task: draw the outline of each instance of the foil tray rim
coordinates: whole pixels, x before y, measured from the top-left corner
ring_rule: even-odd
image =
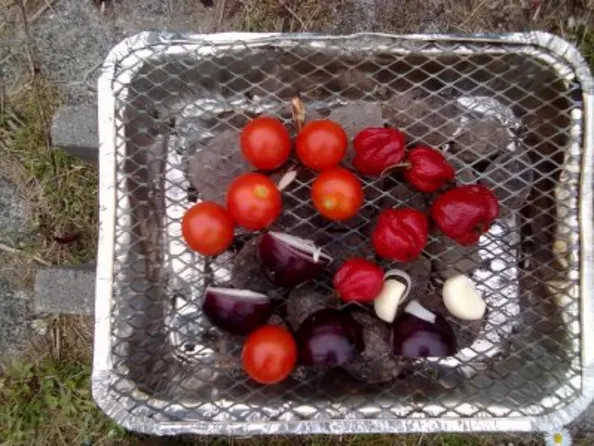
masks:
[[[383,33],[359,33],[347,35],[329,35],[313,33],[295,33],[291,34],[230,32],[215,34],[185,34],[147,31],[127,38],[115,46],[106,57],[98,83],[99,158],[100,174],[99,202],[100,214],[96,285],[94,350],[92,380],[92,395],[99,407],[117,423],[128,429],[148,434],[163,435],[190,434],[235,435],[386,433],[445,432],[471,432],[490,431],[513,432],[548,431],[566,425],[579,416],[594,399],[594,298],[586,292],[594,288],[593,267],[594,263],[593,162],[594,136],[594,81],[589,66],[576,48],[569,42],[553,34],[538,31],[523,33],[493,34],[421,34],[399,35]],[[265,44],[272,41],[311,39],[330,41],[335,40],[355,40],[369,38],[417,41],[436,41],[446,43],[486,43],[514,45],[530,45],[547,54],[561,59],[572,68],[583,92],[583,139],[579,209],[581,242],[580,271],[580,292],[582,335],[582,387],[580,396],[563,408],[542,416],[529,416],[510,418],[421,418],[372,420],[368,419],[322,420],[284,422],[232,422],[218,423],[194,421],[180,422],[158,422],[129,413],[110,387],[111,363],[111,316],[115,238],[116,198],[116,133],[115,125],[116,99],[114,85],[121,61],[134,52],[157,45],[196,45],[200,44],[221,45],[241,41],[252,44]]]

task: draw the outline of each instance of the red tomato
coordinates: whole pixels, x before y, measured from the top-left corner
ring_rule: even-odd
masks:
[[[247,338],[243,346],[242,359],[243,368],[250,377],[261,384],[273,384],[278,383],[286,379],[293,370],[297,360],[297,346],[293,337],[289,331],[279,326],[273,325],[265,325],[252,332]]]
[[[328,120],[315,120],[307,123],[299,133],[296,139],[296,153],[301,162],[306,166],[317,171],[323,171],[336,166],[342,159],[345,155],[348,143],[348,139],[344,130],[338,123]]]
[[[274,118],[264,116],[253,119],[245,126],[241,134],[240,141],[241,150],[246,159],[254,166],[258,169],[265,170],[273,170],[279,167],[286,162],[289,157],[291,149],[291,142],[289,132],[280,121]]]
[[[217,255],[225,251],[231,244],[233,240],[234,230],[234,226],[231,218],[225,209],[217,203],[206,201],[197,204],[190,208],[184,215],[182,221],[182,234],[186,242],[190,248],[204,255],[210,256]]]
[[[239,225],[250,230],[261,230],[271,225],[281,212],[282,206],[282,201],[280,193],[274,182],[264,175],[256,173],[247,173],[236,178],[231,184],[227,192],[227,209],[232,219]]]
[[[364,196],[361,184],[357,177],[352,173],[345,169],[337,167],[337,168],[323,172],[314,180],[312,187],[312,201],[319,212],[325,217],[331,220],[346,220],[356,215],[361,206]]]

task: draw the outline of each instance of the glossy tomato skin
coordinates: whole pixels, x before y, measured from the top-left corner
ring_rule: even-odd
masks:
[[[361,258],[353,258],[344,262],[337,271],[333,279],[333,284],[340,297],[343,302],[351,302],[368,303],[372,301],[379,295],[383,288],[384,284],[384,272],[381,266],[374,262]]]
[[[274,325],[265,325],[252,332],[247,338],[244,344],[242,354],[242,364],[245,372],[254,380],[262,384],[273,384],[281,382],[288,377],[295,367],[297,359],[297,345],[293,337],[289,331],[282,327]]]
[[[299,133],[296,139],[296,152],[299,159],[304,165],[316,171],[324,171],[334,167],[342,160],[346,152],[348,143],[348,138],[344,130],[338,123],[328,120],[315,120],[307,123]]]
[[[250,230],[261,230],[266,228],[272,224],[279,215],[282,209],[282,200],[280,192],[272,180],[264,175],[256,173],[248,173],[238,176],[231,184],[227,192],[227,209],[231,217],[238,225]]]
[[[271,117],[264,116],[253,119],[245,126],[241,134],[240,141],[240,147],[245,158],[256,168],[262,170],[273,170],[284,164],[290,156],[291,148],[291,142],[289,132],[279,120]]]
[[[183,217],[182,222],[182,234],[186,242],[190,248],[206,256],[212,256],[220,254],[226,250],[232,243],[234,234],[234,227],[233,222],[227,211],[223,207],[216,203],[209,201],[205,201],[195,205],[188,210]]]
[[[349,219],[356,215],[362,204],[364,196],[362,186],[359,180],[354,174],[347,170],[339,167],[323,172],[314,180],[312,187],[312,201],[317,210],[325,217],[331,220],[340,221]]]

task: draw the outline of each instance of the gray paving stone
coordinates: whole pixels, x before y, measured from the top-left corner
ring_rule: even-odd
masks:
[[[52,146],[63,148],[72,155],[93,163],[97,163],[98,147],[98,140],[97,105],[93,103],[89,104],[69,105],[61,107],[53,117],[50,136],[51,135]]]
[[[26,223],[26,206],[18,194],[16,187],[4,178],[0,177],[0,241],[12,245],[18,243],[21,234]]]
[[[38,271],[35,283],[35,290],[33,300],[33,313],[38,314],[48,313],[53,314],[67,314],[90,315],[94,314],[95,284],[95,265],[89,264],[76,267],[64,268],[46,268]]]
[[[19,354],[27,344],[31,331],[29,325],[29,302],[27,294],[16,290],[7,280],[0,279],[0,363],[7,359],[15,356]]]

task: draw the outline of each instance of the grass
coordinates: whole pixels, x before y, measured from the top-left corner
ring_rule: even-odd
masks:
[[[30,353],[5,365],[0,376],[0,444],[5,445],[111,445],[126,441],[126,433],[103,414],[95,405],[90,395],[91,331],[92,321],[87,318],[59,316],[49,321],[48,335],[36,339],[34,347]]]
[[[0,269],[4,270],[7,263],[20,283],[29,284],[39,261],[55,264],[82,263],[95,257],[97,225],[97,173],[95,169],[50,146],[48,139],[48,124],[61,99],[54,85],[33,68],[34,56],[22,57],[25,76],[0,100],[0,173],[13,181],[28,204],[29,224],[24,236],[14,240],[0,236],[0,241],[8,242],[21,252],[17,255],[0,255]],[[4,367],[0,375],[0,444],[5,445],[132,445],[253,445],[258,444],[279,446],[294,444],[295,438],[281,437],[241,439],[185,437],[172,439],[153,438],[126,434],[99,411],[90,397],[91,321],[72,317],[58,317],[49,320],[50,328],[47,335],[35,340],[29,352]],[[543,1],[540,8],[524,9],[516,0],[452,0],[444,3],[446,9],[435,9],[435,21],[446,30],[464,32],[514,30],[537,28],[555,31],[576,42],[594,66],[594,32],[588,14],[574,13],[585,20],[569,28],[566,18],[582,7],[580,0],[561,2]],[[330,20],[341,11],[345,0],[227,0],[226,14],[244,31],[299,31],[328,29]],[[439,434],[402,436],[376,435],[354,435],[338,437],[312,436],[302,440],[312,445],[385,446],[389,445],[410,446],[492,446],[511,443],[517,445],[541,444],[538,440],[524,436]],[[395,7],[386,19],[393,32],[418,32],[428,19],[424,8],[433,8],[437,1],[411,1],[406,3],[409,10]],[[20,25],[14,7],[6,14],[0,14],[0,39]],[[29,0],[26,11],[32,18],[47,4],[46,0]],[[583,444],[593,444],[587,438]]]
[[[337,7],[341,4],[341,0],[329,0],[320,2],[316,0],[230,0],[227,7],[226,15],[233,18],[239,28],[245,31],[256,32],[260,31],[281,32],[297,32],[307,30],[316,30],[323,29]]]
[[[29,226],[24,237],[17,241],[2,239],[4,243],[17,244],[16,248],[30,255],[17,257],[16,271],[22,271],[24,259],[38,258],[50,264],[76,264],[92,260],[95,256],[98,221],[97,197],[98,181],[96,169],[68,155],[64,151],[50,147],[48,139],[48,124],[54,111],[60,103],[60,98],[54,86],[41,76],[37,76],[16,95],[8,99],[0,113],[0,133],[3,141],[0,145],[0,157],[3,161],[0,173],[17,185],[20,193],[27,203],[29,214]]]

